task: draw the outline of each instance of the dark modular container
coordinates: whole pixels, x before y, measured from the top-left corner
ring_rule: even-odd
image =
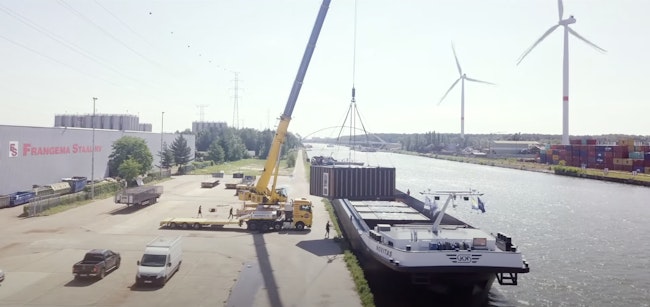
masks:
[[[355,167],[343,166],[345,167],[312,165],[311,167],[310,190],[310,195],[314,195],[331,199],[367,200],[390,199],[394,197],[395,191],[395,168],[373,167]]]

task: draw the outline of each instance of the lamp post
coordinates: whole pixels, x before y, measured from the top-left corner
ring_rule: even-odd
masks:
[[[159,161],[160,167],[160,179],[162,179],[163,153],[163,136],[164,118],[164,114],[165,112],[163,110],[161,117],[161,134],[160,153],[160,163]]]
[[[91,163],[91,199],[94,199],[95,194],[94,191],[94,167],[95,145],[95,106],[97,98],[93,96],[93,105],[92,126],[92,142]]]

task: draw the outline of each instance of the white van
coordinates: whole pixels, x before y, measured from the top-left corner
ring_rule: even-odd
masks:
[[[182,237],[158,237],[147,244],[141,260],[137,262],[136,285],[153,284],[164,286],[167,281],[173,274],[179,270],[182,262]]]

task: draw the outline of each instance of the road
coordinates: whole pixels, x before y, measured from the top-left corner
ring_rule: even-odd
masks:
[[[194,217],[200,204],[204,215],[227,218],[229,209],[243,204],[234,195],[234,191],[224,189],[224,183],[234,179],[227,178],[213,189],[200,188],[200,183],[208,176],[179,176],[163,183],[165,191],[157,204],[136,208],[113,203],[111,198],[101,200],[51,216],[20,219],[21,207],[0,210],[2,233],[0,237],[0,268],[6,272],[6,279],[0,286],[0,306],[263,306],[277,307],[290,306],[361,306],[338,245],[331,240],[324,239],[325,224],[328,217],[320,198],[309,196],[308,184],[304,178],[305,170],[299,162],[293,176],[280,177],[279,184],[288,187],[291,197],[308,197],[314,204],[314,224],[311,230],[301,232],[287,231],[276,233],[251,233],[236,226],[227,226],[222,230],[171,230],[158,228],[160,220],[167,217]],[[157,236],[172,236],[183,235],[183,261],[180,271],[162,288],[135,288],[136,262],[141,256],[146,244]],[[122,266],[101,280],[74,280],[71,270],[73,263],[81,259],[86,251],[95,248],[106,248],[119,252],[122,257]]]

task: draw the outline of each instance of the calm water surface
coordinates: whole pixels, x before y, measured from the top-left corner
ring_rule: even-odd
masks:
[[[397,188],[403,191],[410,190],[412,195],[422,199],[417,192],[431,190],[477,189],[484,194],[486,213],[482,214],[470,209],[468,204],[462,203],[447,212],[474,226],[494,233],[503,232],[511,236],[530,264],[531,273],[519,275],[519,286],[495,286],[497,291],[519,306],[650,306],[650,188],[531,172],[383,152],[366,153],[352,152],[345,148],[313,144],[315,148],[308,152],[309,156],[322,155],[362,162],[372,166],[395,167]]]

